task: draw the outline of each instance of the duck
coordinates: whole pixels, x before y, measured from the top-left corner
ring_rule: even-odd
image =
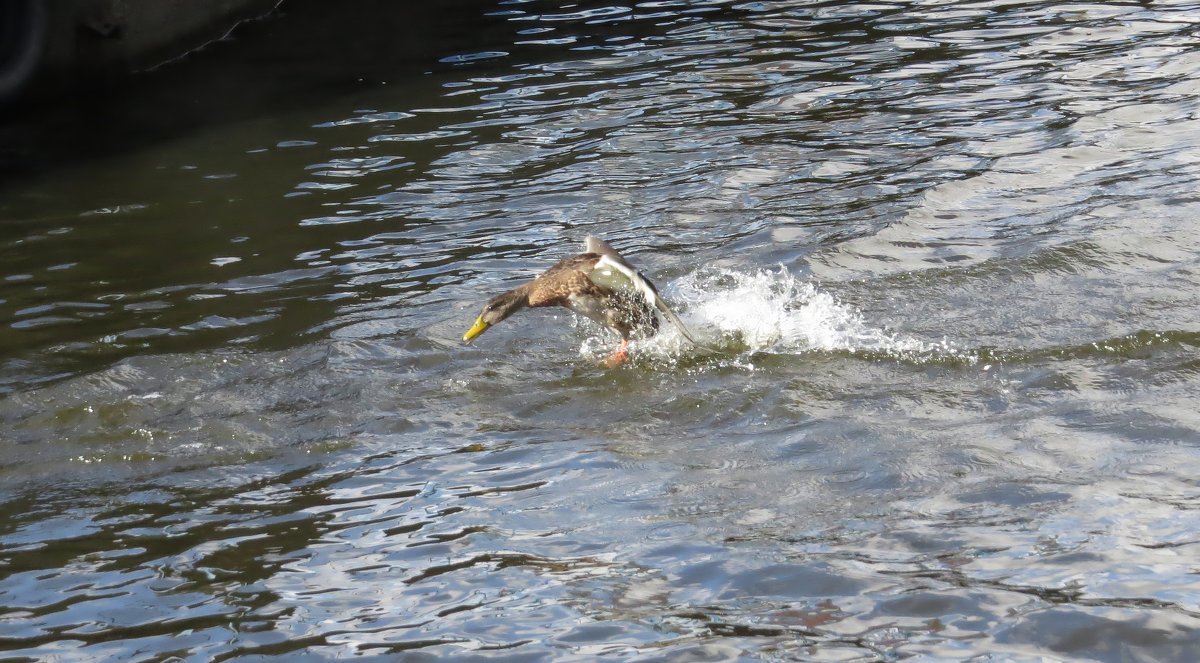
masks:
[[[696,344],[695,338],[660,295],[656,287],[635,267],[604,240],[594,236],[586,236],[582,253],[563,259],[532,280],[491,298],[485,305],[472,326],[463,336],[463,341],[468,344],[489,329],[522,309],[557,306],[564,307],[617,333],[621,339],[619,346],[601,364],[610,368],[623,364],[629,359],[629,346],[632,340],[653,337],[660,329],[659,314],[691,343]]]

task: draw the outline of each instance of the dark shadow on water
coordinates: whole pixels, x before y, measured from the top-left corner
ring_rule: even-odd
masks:
[[[315,0],[286,0],[273,14],[241,25],[227,37],[178,59],[118,81],[77,89],[62,97],[0,114],[0,182],[39,173],[84,159],[111,154],[196,131],[201,128],[265,116],[332,96],[396,82],[431,71],[460,65],[446,57],[498,49],[510,42],[513,29],[496,12],[502,7],[494,0],[449,0],[432,3],[399,3],[377,0],[332,3]]]

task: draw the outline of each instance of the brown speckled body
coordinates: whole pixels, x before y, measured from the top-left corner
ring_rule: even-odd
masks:
[[[649,304],[636,295],[607,288],[594,283],[588,275],[602,256],[594,253],[584,253],[560,261],[534,280],[518,288],[528,292],[528,307],[562,306],[569,309],[619,333],[626,341],[636,334],[647,338],[658,331],[658,321]]]
[[[654,285],[607,243],[590,235],[584,240],[585,252],[557,263],[533,280],[494,297],[488,301],[472,326],[463,336],[463,341],[469,343],[487,330],[523,308],[561,306],[586,317],[618,333],[622,339],[620,347],[604,364],[611,367],[627,360],[629,342],[634,337],[647,338],[657,333],[660,325],[658,314],[664,316],[689,342],[696,342],[683,323],[660,296]]]

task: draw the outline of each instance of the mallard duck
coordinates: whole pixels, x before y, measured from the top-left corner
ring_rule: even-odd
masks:
[[[472,327],[464,334],[463,339],[468,344],[488,329],[523,308],[532,307],[563,306],[618,333],[622,339],[619,347],[603,363],[611,368],[628,360],[628,346],[633,337],[648,338],[658,332],[659,322],[655,312],[661,313],[690,343],[697,343],[683,323],[660,296],[654,285],[607,243],[593,236],[588,236],[584,243],[584,253],[564,259],[533,280],[492,298],[483,308]]]

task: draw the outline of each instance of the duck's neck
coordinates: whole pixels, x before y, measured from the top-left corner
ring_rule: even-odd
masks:
[[[530,306],[530,294],[532,287],[532,282],[530,282],[506,292],[501,295],[497,298],[499,306],[504,313],[503,317],[505,318],[520,310]]]

